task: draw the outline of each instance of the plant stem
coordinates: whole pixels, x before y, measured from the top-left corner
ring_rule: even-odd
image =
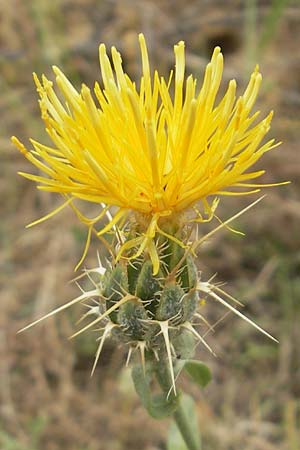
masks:
[[[191,428],[189,420],[186,416],[185,412],[181,404],[182,403],[180,403],[178,408],[173,415],[178,428],[181,434],[188,449],[189,450],[199,450],[199,445],[198,441]]]
[[[186,445],[188,450],[200,450],[198,437],[196,436],[192,427],[191,426],[191,420],[186,415],[186,413],[182,405],[181,401],[179,401],[179,405],[173,415],[175,421],[184,441]],[[172,380],[171,376],[170,371],[166,357],[160,355],[159,361],[156,365],[156,369],[155,371],[158,382],[162,390],[166,396],[177,396],[181,394],[175,394],[173,390],[170,393],[170,389],[172,385]]]

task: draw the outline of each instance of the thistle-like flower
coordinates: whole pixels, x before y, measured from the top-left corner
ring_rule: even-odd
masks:
[[[259,112],[250,115],[258,93],[262,78],[257,66],[243,95],[236,99],[236,82],[232,79],[223,98],[216,106],[216,98],[222,77],[223,57],[219,47],[215,48],[211,60],[206,69],[202,88],[196,94],[196,80],[191,75],[185,80],[185,64],[184,45],[182,41],[175,45],[175,74],[171,73],[167,81],[155,71],[152,77],[144,35],[139,35],[143,73],[138,87],[123,70],[121,56],[113,46],[111,53],[112,66],[103,43],[99,48],[103,88],[96,82],[94,90],[96,103],[89,88],[83,85],[80,93],[75,89],[59,68],[53,66],[57,86],[66,102],[61,103],[53,88],[53,83],[43,76],[41,82],[34,73],[34,78],[40,98],[40,107],[47,131],[54,144],[52,148],[31,140],[34,149],[29,151],[13,136],[13,141],[30,162],[43,172],[46,176],[21,173],[25,177],[37,182],[38,189],[59,193],[66,197],[66,201],[59,209],[68,204],[74,207],[73,200],[77,198],[103,205],[102,211],[92,220],[80,215],[80,219],[89,226],[89,236],[93,229],[100,237],[118,225],[123,229],[133,212],[140,234],[127,240],[119,249],[118,256],[127,256],[130,249],[136,248],[136,258],[147,250],[153,264],[154,274],[159,271],[159,255],[154,241],[157,234],[165,234],[164,224],[184,220],[180,217],[188,208],[194,208],[196,223],[205,220],[195,207],[200,201],[208,218],[213,217],[218,196],[247,194],[257,192],[262,185],[249,182],[263,174],[264,170],[248,171],[253,164],[266,152],[277,146],[273,139],[261,145],[262,140],[270,128],[272,113],[254,125]],[[109,217],[107,225],[96,230],[96,225],[104,216]],[[118,208],[111,217],[106,214],[111,206]],[[174,93],[173,98],[170,91],[173,87]]]
[[[21,173],[24,177],[37,182],[40,190],[60,193],[66,200],[63,204],[35,224],[50,217],[69,204],[88,229],[84,258],[93,232],[102,239],[111,233],[110,246],[113,260],[110,267],[104,269],[101,265],[93,271],[97,278],[94,288],[49,314],[46,317],[78,302],[97,297],[97,305],[91,306],[86,316],[93,314],[97,317],[79,332],[105,321],[96,358],[97,362],[105,337],[112,335],[132,348],[139,348],[143,363],[146,351],[151,350],[156,356],[163,345],[169,362],[173,388],[175,384],[172,358],[179,353],[179,343],[184,333],[191,333],[208,348],[208,344],[192,325],[195,315],[204,320],[197,312],[200,292],[210,296],[250,322],[230,302],[235,300],[218,287],[199,280],[194,260],[196,247],[206,238],[191,240],[193,226],[212,219],[221,196],[251,194],[259,191],[263,184],[256,184],[252,181],[262,175],[264,170],[251,171],[251,166],[265,153],[278,145],[273,139],[261,143],[270,128],[272,111],[261,121],[257,120],[259,112],[252,113],[262,78],[257,66],[243,95],[236,99],[236,81],[231,79],[223,99],[216,103],[223,72],[223,58],[220,48],[216,47],[206,68],[202,88],[197,93],[196,82],[192,75],[185,78],[185,62],[184,45],[182,41],[175,45],[175,69],[166,80],[155,71],[151,73],[144,35],[139,35],[142,60],[142,75],[138,87],[123,70],[121,56],[113,46],[111,53],[112,64],[102,43],[99,50],[103,85],[96,83],[93,92],[84,84],[79,93],[58,68],[53,67],[60,96],[56,94],[52,82],[43,75],[40,81],[34,73],[34,78],[40,98],[40,106],[47,133],[53,142],[52,148],[32,140],[33,149],[29,150],[14,136],[12,141],[31,163],[45,175]],[[92,219],[83,215],[76,205],[76,198],[97,203],[100,209],[98,216]],[[219,226],[227,225],[232,218]]]

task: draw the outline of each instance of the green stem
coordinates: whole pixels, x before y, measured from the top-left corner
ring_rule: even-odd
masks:
[[[199,450],[199,445],[196,437],[193,432],[191,428],[190,423],[181,404],[180,403],[178,408],[173,415],[178,428],[183,438],[188,449],[189,450]]]
[[[197,436],[195,436],[193,428],[191,426],[191,422],[187,416],[181,403],[179,400],[179,405],[173,415],[175,421],[184,441],[186,445],[188,450],[200,450],[198,441]],[[175,395],[173,390],[171,393],[169,392],[172,385],[172,381],[167,359],[162,356],[156,366],[156,377],[161,388],[165,395]],[[178,392],[176,395],[179,395]]]

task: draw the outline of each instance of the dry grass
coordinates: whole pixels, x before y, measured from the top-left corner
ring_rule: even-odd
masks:
[[[282,149],[268,155],[260,165],[269,169],[264,181],[286,179],[293,180],[293,185],[270,190],[265,201],[241,219],[237,226],[248,233],[245,239],[223,232],[202,250],[198,263],[205,279],[217,271],[219,280],[227,280],[227,289],[246,302],[246,312],[280,340],[278,347],[228,314],[208,339],[220,357],[214,359],[199,347],[199,356],[211,366],[214,376],[212,384],[201,394],[195,387],[186,387],[197,397],[205,450],[300,450],[300,400],[299,307],[300,283],[299,186],[300,158],[298,149],[300,100],[300,55],[298,45],[300,37],[300,9],[296,2],[287,2],[262,52],[257,51],[258,35],[263,31],[269,11],[269,2],[256,2],[262,6],[255,9],[255,2],[205,1],[63,0],[33,1],[12,0],[0,2],[0,112],[1,175],[0,232],[1,247],[0,336],[0,442],[2,450],[92,450],[163,449],[167,424],[148,419],[132,389],[127,372],[123,371],[124,355],[112,342],[106,345],[100,366],[91,380],[90,374],[96,343],[92,333],[73,341],[67,340],[81,307],[17,336],[16,331],[36,317],[76,295],[78,288],[68,282],[83,245],[84,229],[79,226],[71,211],[66,211],[47,223],[25,231],[23,226],[52,208],[58,202],[55,196],[39,193],[31,183],[17,176],[15,171],[27,169],[27,163],[10,147],[9,136],[13,133],[26,140],[30,135],[45,141],[30,72],[48,72],[52,63],[59,65],[79,84],[82,80],[91,85],[99,75],[97,60],[97,43],[115,44],[123,51],[126,70],[134,77],[139,67],[136,33],[142,30],[147,36],[153,59],[164,74],[173,63],[172,45],[181,38],[187,42],[188,71],[201,72],[213,45],[221,44],[226,60],[225,78],[236,77],[242,84],[255,58],[259,57],[264,76],[261,109],[266,112],[271,105],[276,111],[273,134],[284,142]],[[220,216],[225,218],[247,204],[247,200],[224,200]],[[213,323],[225,313],[213,304],[207,304],[205,312]],[[91,266],[95,260],[96,246],[95,242],[86,263]]]

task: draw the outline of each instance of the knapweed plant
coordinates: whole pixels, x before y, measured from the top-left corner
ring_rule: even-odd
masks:
[[[202,297],[207,297],[220,303],[270,338],[275,339],[239,311],[237,301],[217,285],[201,280],[196,265],[197,251],[203,242],[259,201],[255,201],[239,213],[223,222],[215,214],[221,197],[257,193],[263,185],[254,183],[265,171],[250,169],[261,156],[278,145],[273,139],[261,143],[270,129],[272,112],[259,121],[259,112],[252,112],[262,78],[257,66],[242,96],[236,97],[236,81],[231,79],[222,100],[216,101],[222,77],[223,55],[217,46],[206,68],[202,87],[198,90],[193,75],[185,77],[185,55],[183,41],[175,45],[175,68],[166,79],[150,69],[146,43],[142,33],[139,37],[142,60],[142,75],[138,85],[124,72],[120,53],[113,47],[109,59],[104,44],[100,44],[101,85],[96,82],[93,92],[84,84],[79,93],[58,67],[53,67],[57,87],[43,75],[40,79],[34,74],[43,121],[53,143],[51,147],[31,139],[32,149],[28,149],[14,136],[12,141],[26,158],[39,170],[33,174],[19,173],[38,184],[38,189],[60,194],[64,201],[58,208],[32,224],[48,219],[68,205],[87,227],[87,241],[79,266],[85,257],[93,234],[98,237],[110,255],[108,262],[86,272],[92,279],[94,288],[32,323],[23,330],[56,313],[78,303],[88,303],[89,311],[82,317],[88,321],[74,336],[99,326],[99,342],[93,372],[105,340],[109,336],[127,348],[129,358],[136,349],[139,357],[132,370],[134,384],[143,404],[152,417],[160,418],[173,414],[188,449],[200,449],[199,435],[192,426],[182,403],[182,395],[176,387],[176,378],[183,369],[203,387],[210,379],[209,369],[203,364],[192,359],[195,345],[199,343],[214,353],[194,323],[206,320],[199,310]],[[80,211],[76,198],[99,205],[99,214],[91,219]],[[201,232],[201,224],[216,217],[220,224],[205,236]],[[153,394],[153,379],[157,381],[163,393]]]

